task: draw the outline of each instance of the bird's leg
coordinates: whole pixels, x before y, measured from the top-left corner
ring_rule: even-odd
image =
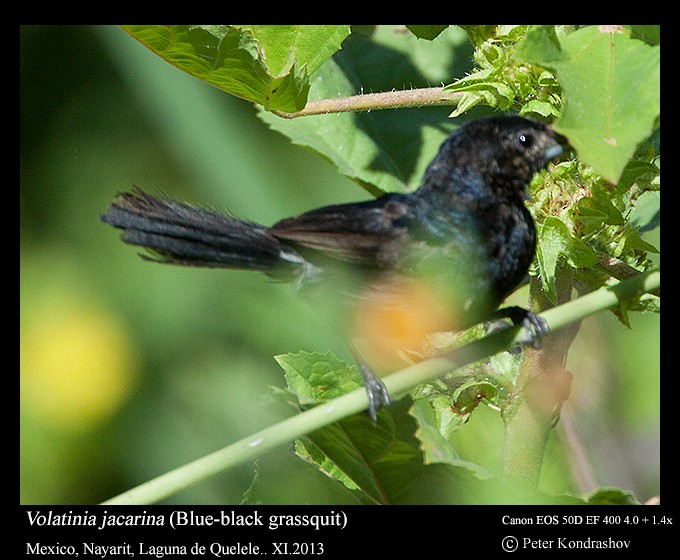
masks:
[[[350,348],[359,368],[364,381],[364,385],[368,396],[369,405],[368,410],[370,416],[375,424],[377,421],[377,411],[380,407],[390,405],[391,399],[384,383],[367,363],[363,359],[354,344],[349,343]]]

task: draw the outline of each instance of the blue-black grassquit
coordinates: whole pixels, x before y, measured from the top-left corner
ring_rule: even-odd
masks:
[[[563,151],[555,135],[548,126],[515,115],[475,120],[458,129],[446,139],[425,172],[420,188],[411,193],[391,193],[370,201],[323,207],[279,222],[269,227],[247,222],[224,214],[137,192],[119,194],[101,220],[124,230],[123,241],[147,248],[158,262],[187,266],[220,267],[260,271],[280,280],[296,281],[301,287],[319,284],[332,277],[339,262],[358,271],[361,277],[359,307],[380,299],[381,295],[407,293],[393,288],[414,278],[425,279],[453,297],[442,305],[452,317],[452,327],[462,328],[499,314],[523,323],[539,336],[546,327],[533,314],[514,307],[496,312],[503,299],[524,280],[535,251],[536,240],[534,222],[524,203],[525,190],[533,175]],[[383,387],[369,372],[363,371],[374,416],[376,406],[388,399]],[[420,290],[409,290],[405,298],[418,307]]]

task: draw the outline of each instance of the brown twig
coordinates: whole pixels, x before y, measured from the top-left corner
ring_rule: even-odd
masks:
[[[345,97],[332,98],[310,101],[300,112],[290,113],[274,111],[278,116],[288,119],[304,116],[334,113],[386,109],[455,105],[462,94],[455,92],[447,92],[441,87],[434,87],[430,88],[419,88],[407,90],[395,90],[388,92],[371,93]]]

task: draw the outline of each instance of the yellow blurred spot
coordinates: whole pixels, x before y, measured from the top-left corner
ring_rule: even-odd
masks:
[[[64,306],[52,306],[33,316],[22,328],[20,347],[21,387],[21,401],[23,406],[44,421],[69,429],[76,429],[90,425],[108,417],[128,398],[134,383],[136,367],[125,330],[119,323],[105,312],[70,302]]]

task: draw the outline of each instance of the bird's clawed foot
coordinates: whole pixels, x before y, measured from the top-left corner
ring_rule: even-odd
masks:
[[[526,339],[521,342],[531,345],[532,348],[539,349],[541,345],[541,339],[550,332],[547,322],[539,315],[527,309],[517,306],[513,306],[500,309],[494,314],[494,319],[509,318],[515,326],[521,325],[526,333]]]

